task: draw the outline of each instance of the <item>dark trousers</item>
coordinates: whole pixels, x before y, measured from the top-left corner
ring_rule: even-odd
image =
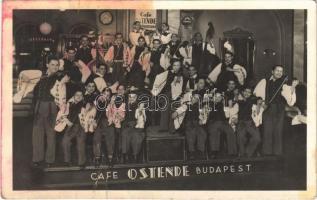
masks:
[[[105,141],[106,145],[106,149],[107,153],[108,156],[112,156],[114,152],[115,138],[115,130],[113,126],[109,126],[108,123],[109,122],[105,119],[101,119],[95,131],[93,138],[93,148],[94,156],[96,157],[100,157],[101,155],[101,145],[102,137],[104,136]]]
[[[188,147],[189,152],[194,152],[196,143],[197,143],[197,149],[202,152],[206,151],[205,150],[205,147],[207,135],[205,130],[204,129],[204,128],[199,125],[198,121],[195,121],[187,120],[185,124],[185,130],[186,140]]]
[[[115,140],[114,147],[114,156],[118,157],[117,158],[121,157],[122,149],[122,133],[121,128],[114,128],[114,142]]]
[[[285,113],[283,104],[270,104],[268,108],[264,111],[263,116],[263,136],[262,153],[265,155],[282,155],[282,138],[284,117]]]
[[[163,94],[165,98],[159,98],[158,103],[159,101],[160,109],[163,109],[160,112],[160,130],[164,130],[168,131],[170,126],[171,116],[171,93],[169,92],[170,93],[162,94],[163,97]]]
[[[33,125],[32,139],[33,151],[33,159],[32,157],[33,162],[39,162],[44,160],[45,144],[45,134],[46,136],[46,146],[45,161],[48,163],[55,163],[55,153],[56,143],[54,127],[57,113],[57,109],[56,104],[52,101],[46,102],[38,101],[35,107],[35,113]]]
[[[119,81],[119,82],[121,85],[124,81],[125,77],[124,72],[125,74],[125,68],[123,66],[123,62],[119,62],[118,61],[114,62],[112,66],[113,67],[113,71],[112,74],[114,82]]]
[[[249,157],[253,155],[257,146],[260,142],[260,134],[259,130],[254,124],[252,120],[245,121],[241,120],[238,125],[237,130],[238,142],[239,150],[239,154],[242,156],[246,154]],[[247,134],[251,135],[250,136],[250,138],[248,144],[246,144],[247,140]]]
[[[151,116],[150,121],[151,119],[150,123],[152,126],[156,126],[160,124],[160,112],[158,108],[159,103],[154,96],[151,100],[151,106],[150,104],[151,108],[150,115]]]
[[[70,162],[71,160],[71,143],[74,138],[76,138],[77,145],[78,161],[78,165],[83,165],[86,161],[86,150],[85,148],[86,134],[84,131],[84,130],[79,123],[75,123],[72,127],[68,127],[64,135],[62,143],[63,147],[64,155],[64,162]]]
[[[236,136],[233,130],[227,121],[209,121],[208,124],[209,143],[210,145],[211,151],[219,151],[220,149],[220,137],[221,133],[225,133],[227,141],[228,154],[230,155],[234,155],[237,154]]]
[[[129,126],[122,129],[122,153],[125,154],[130,152],[130,149],[132,149],[132,153],[135,157],[136,156],[140,153],[142,147],[142,143],[144,139],[144,129],[139,129],[132,126]]]

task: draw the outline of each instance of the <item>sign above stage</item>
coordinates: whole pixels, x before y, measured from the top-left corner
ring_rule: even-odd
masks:
[[[152,162],[140,164],[122,164],[111,167],[103,165],[98,167],[94,166],[88,166],[82,171],[79,167],[66,167],[46,168],[44,171],[41,184],[46,188],[59,188],[59,186],[68,187],[82,186],[93,187],[107,187],[108,184],[119,183],[132,183],[140,181],[151,181],[161,179],[165,180],[174,179],[181,179],[185,180],[190,177],[196,177],[220,175],[228,175],[233,177],[236,175],[240,175],[251,176],[257,173],[275,173],[282,170],[283,162],[277,158],[272,157],[270,158],[254,158],[250,159],[244,158],[232,160],[224,159],[193,161],[182,161]]]
[[[147,30],[156,30],[157,12],[156,10],[136,10],[135,13],[135,17],[136,21],[140,21],[143,28]]]

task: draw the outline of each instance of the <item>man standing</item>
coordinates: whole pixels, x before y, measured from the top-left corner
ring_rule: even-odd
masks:
[[[216,66],[209,74],[208,77],[211,82],[215,83],[218,89],[223,90],[226,84],[229,80],[233,80],[241,86],[242,86],[246,83],[245,82],[247,75],[245,68],[239,65],[234,63],[234,55],[231,51],[226,51],[224,57],[224,61]]]
[[[44,139],[46,134],[46,144],[47,146],[45,156],[45,161],[48,167],[55,162],[55,133],[54,129],[57,112],[57,107],[54,101],[54,97],[50,93],[51,88],[53,88],[56,80],[56,76],[55,74],[58,70],[59,64],[59,60],[55,57],[49,57],[47,65],[47,71],[46,75],[42,77],[35,87],[34,91],[35,107],[34,114],[33,131],[32,135],[33,153],[33,158],[32,158],[34,166],[39,166],[40,162],[44,160]]]
[[[73,82],[78,83],[80,82],[82,76],[80,71],[79,71],[78,67],[76,67],[74,62],[75,60],[76,54],[76,50],[75,48],[70,46],[66,49],[66,53],[63,59],[64,64],[63,66],[63,70],[60,71],[68,71],[70,73],[70,77]]]
[[[254,91],[255,96],[260,97],[265,101],[265,110],[263,113],[263,136],[262,153],[265,155],[282,155],[282,138],[283,126],[285,111],[285,107],[286,103],[291,106],[295,104],[296,98],[295,88],[298,84],[298,80],[293,80],[291,87],[288,87],[285,83],[288,78],[283,76],[283,67],[279,65],[272,67],[272,73],[271,77],[266,79],[262,79],[257,85]]]
[[[116,33],[115,38],[115,44],[109,48],[109,49],[104,58],[105,62],[109,67],[108,73],[112,73],[112,77],[114,82],[119,81],[120,84],[125,81],[126,68],[127,68],[131,61],[131,58],[130,51],[126,43],[123,42],[123,37],[122,33]]]
[[[154,96],[158,96],[157,100],[161,111],[160,122],[160,131],[165,132],[163,131],[168,131],[173,132],[171,125],[172,120],[171,119],[171,115],[172,111],[171,106],[173,101],[177,101],[183,92],[184,88],[184,82],[182,73],[181,68],[182,70],[182,61],[178,59],[173,59],[171,69],[161,73],[157,75],[153,85],[152,93]]]
[[[164,70],[160,65],[160,60],[162,52],[161,51],[161,41],[157,39],[154,39],[152,43],[153,44],[153,48],[151,50],[150,64],[151,68],[149,75],[145,78],[148,78],[149,84],[151,89],[153,86],[153,85],[156,75],[163,72]]]
[[[86,35],[82,35],[84,36],[81,36],[80,41],[80,46],[76,54],[76,58],[81,60],[87,65],[93,58],[91,52],[91,48],[89,46],[89,39]]]

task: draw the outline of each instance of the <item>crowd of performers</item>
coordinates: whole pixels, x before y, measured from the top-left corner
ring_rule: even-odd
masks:
[[[110,165],[129,162],[139,162],[147,131],[154,127],[159,127],[159,133],[180,134],[185,136],[188,155],[188,159],[202,159],[207,153],[210,159],[218,158],[220,149],[225,148],[226,156],[233,157],[251,157],[259,155],[282,155],[283,123],[286,104],[293,106],[296,100],[295,88],[298,84],[298,80],[289,80],[284,74],[283,66],[277,65],[272,68],[272,73],[261,80],[254,89],[246,83],[247,73],[243,66],[234,63],[234,49],[229,43],[225,43],[226,52],[222,61],[218,58],[213,41],[213,27],[211,23],[204,42],[201,33],[195,33],[191,41],[181,41],[178,35],[170,32],[168,24],[162,24],[162,32],[157,31],[149,36],[141,27],[139,22],[135,22],[128,40],[124,40],[122,33],[116,33],[114,42],[109,49],[97,48],[98,42],[92,43],[87,36],[81,36],[79,49],[69,45],[62,59],[53,56],[48,58],[45,72],[37,83],[34,89],[34,98],[35,102],[33,132],[33,164],[37,166],[44,162],[49,166],[55,163],[56,135],[63,134],[62,145],[65,165],[75,165],[72,161],[71,146],[75,143],[78,155],[78,165],[82,167],[87,164],[86,140],[88,136],[93,137],[93,159],[96,165],[105,162]],[[221,142],[222,134],[226,143]],[[26,77],[20,76],[21,81]]]

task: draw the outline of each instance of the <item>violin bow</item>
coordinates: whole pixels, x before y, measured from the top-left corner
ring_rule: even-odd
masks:
[[[287,77],[286,75],[283,81],[279,87],[275,92],[271,99],[270,100],[268,104],[271,104],[272,102],[275,98],[278,93],[282,88],[284,84],[288,79],[288,75]]]

